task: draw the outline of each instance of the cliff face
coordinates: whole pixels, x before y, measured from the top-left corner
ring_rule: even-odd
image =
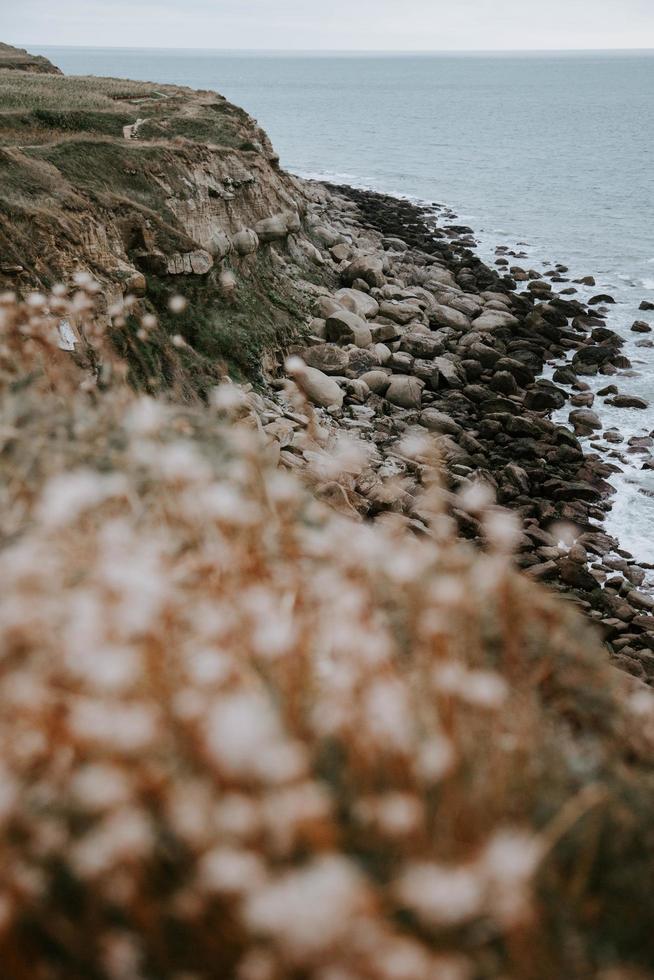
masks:
[[[16,70],[42,74],[53,74],[62,75],[61,71],[45,57],[32,55],[25,50],[0,42],[0,69]]]
[[[12,71],[0,73],[0,97],[5,108],[0,117],[0,287],[19,291],[70,281],[75,273],[88,272],[100,283],[105,311],[128,292],[165,317],[169,295],[179,291],[189,298],[187,338],[210,362],[221,356],[247,374],[257,369],[265,349],[278,348],[303,322],[317,263],[323,262],[303,226],[308,193],[290,176],[281,171],[269,140],[252,118],[214,93],[104,79],[35,76]],[[258,309],[257,323],[252,323],[252,305]]]

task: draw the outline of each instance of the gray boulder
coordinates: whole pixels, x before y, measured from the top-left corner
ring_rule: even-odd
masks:
[[[341,408],[344,400],[344,393],[338,383],[319,370],[305,365],[300,362],[297,366],[293,366],[288,372],[297,386],[311,403],[319,407],[327,408],[334,407]]]
[[[432,431],[457,437],[461,433],[462,429],[451,417],[445,413],[434,408],[427,408],[422,413],[420,417],[420,424],[429,430]]]
[[[353,344],[358,347],[366,347],[372,343],[372,336],[371,331],[365,320],[353,312],[344,309],[340,309],[328,316],[326,322],[326,336],[328,341],[344,344]]]
[[[420,409],[422,400],[422,394],[424,387],[424,382],[414,377],[406,375],[397,375],[392,378],[386,392],[386,398],[393,404],[406,409]]]
[[[379,303],[370,295],[357,289],[347,288],[343,288],[335,293],[334,298],[342,307],[351,311],[363,318],[373,318],[379,313]]]
[[[279,240],[285,239],[289,233],[287,218],[285,214],[280,213],[260,221],[255,225],[254,230],[258,236],[259,240],[264,243],[268,243]]]
[[[491,332],[513,326],[517,326],[519,321],[512,313],[495,310],[489,310],[476,319],[472,322],[472,328],[479,332]]]
[[[335,344],[325,343],[308,348],[302,352],[301,357],[309,367],[319,370],[328,375],[342,375],[347,369],[349,361],[349,356],[346,350]]]
[[[372,370],[361,375],[360,380],[366,383],[371,392],[381,396],[385,395],[393,376],[382,370]]]
[[[360,256],[348,265],[342,274],[342,280],[347,286],[351,286],[356,279],[361,279],[367,283],[371,288],[376,287],[381,287],[384,283],[385,279],[383,271],[383,265],[381,259],[370,256]]]
[[[459,310],[440,304],[435,304],[430,311],[430,321],[437,325],[449,327],[455,330],[462,331],[467,331],[470,327],[470,321],[468,317]]]

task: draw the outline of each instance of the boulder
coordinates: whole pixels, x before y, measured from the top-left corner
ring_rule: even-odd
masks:
[[[412,332],[405,335],[401,341],[401,350],[410,353],[413,357],[430,359],[442,353],[444,349],[444,345],[437,335],[430,333],[416,332]]]
[[[492,332],[510,327],[517,326],[519,322],[517,318],[511,313],[492,310],[485,312],[479,317],[472,321],[472,329],[479,332]]]
[[[434,408],[427,408],[421,413],[420,420],[420,424],[429,430],[456,437],[460,435],[462,431],[461,426],[457,423],[447,414]]]
[[[364,382],[373,393],[381,396],[385,395],[393,376],[382,370],[372,370],[361,375],[360,380]]]
[[[639,306],[639,310],[644,311],[650,311],[654,310],[654,303],[643,299]]]
[[[147,289],[147,281],[145,276],[142,272],[134,271],[124,282],[123,287],[126,295],[141,297],[145,296]]]
[[[423,315],[422,309],[414,303],[406,302],[391,302],[385,301],[380,304],[379,311],[381,316],[402,325],[408,324],[415,320],[419,320]]]
[[[349,310],[339,309],[326,318],[326,334],[327,340],[343,344],[353,344],[358,347],[366,347],[372,343],[372,336],[370,328],[364,319]]]
[[[569,416],[569,420],[576,432],[584,434],[602,428],[602,423],[597,413],[587,408],[577,409],[570,412]]]
[[[424,382],[414,377],[405,375],[396,375],[391,378],[390,383],[386,392],[386,398],[393,404],[406,409],[419,409],[421,405]]]
[[[618,394],[612,398],[607,400],[607,404],[621,408],[631,408],[643,410],[648,408],[649,404],[645,399],[635,396],[622,394]]]
[[[213,234],[208,245],[208,250],[213,257],[219,261],[221,261],[231,253],[233,247],[233,243],[229,236],[224,232],[219,230]]]
[[[446,357],[439,356],[434,359],[431,387],[437,390],[443,388],[451,388],[455,389],[463,387],[463,381],[460,370],[457,365]]]
[[[370,287],[381,287],[384,283],[385,279],[383,271],[383,265],[381,259],[371,256],[360,256],[348,265],[341,275],[342,280],[347,286],[351,286],[356,279],[361,279],[367,283]]]
[[[168,258],[167,267],[167,272],[172,275],[206,275],[213,268],[214,261],[209,252],[203,249],[199,249],[186,253],[175,253]]]
[[[524,401],[525,408],[530,410],[539,412],[548,411],[553,411],[563,407],[566,401],[566,394],[554,385],[549,385],[537,384],[526,393]]]
[[[652,328],[648,322],[642,321],[635,321],[632,326],[631,329],[632,332],[643,333],[647,333],[651,332]]]
[[[430,322],[434,325],[439,326],[446,326],[458,331],[466,331],[470,329],[470,321],[468,317],[460,311],[445,305],[439,304],[434,304],[429,313]]]
[[[256,252],[259,246],[259,241],[258,236],[253,229],[243,229],[232,236],[232,246],[239,256],[245,256]]]
[[[335,344],[325,343],[308,348],[302,352],[300,356],[309,367],[314,368],[328,375],[343,375],[347,369],[349,361],[349,356],[346,350]]]
[[[327,408],[334,407],[341,408],[344,400],[344,393],[338,383],[319,370],[306,365],[298,358],[291,358],[287,368],[289,376],[293,379],[297,386],[311,403],[319,407]]]
[[[261,243],[267,243],[285,239],[289,233],[287,221],[287,215],[280,213],[267,218],[263,219],[255,224],[254,229]]]
[[[373,318],[379,313],[379,303],[370,295],[357,289],[347,288],[343,288],[335,293],[334,298],[342,307],[351,311],[363,318]]]

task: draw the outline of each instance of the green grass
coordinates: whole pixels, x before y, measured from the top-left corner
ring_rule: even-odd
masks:
[[[29,74],[0,69],[0,105],[3,110],[25,110],[44,109],[59,112],[64,106],[66,111],[121,111],[120,101],[144,99],[163,99],[162,87],[147,83],[126,81],[120,79]]]

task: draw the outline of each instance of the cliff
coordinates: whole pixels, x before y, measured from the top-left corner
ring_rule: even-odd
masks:
[[[610,501],[613,462],[584,452],[578,438],[601,425],[584,390],[584,374],[614,372],[630,363],[619,351],[623,340],[606,327],[601,305],[587,306],[554,289],[555,282],[519,267],[494,271],[473,255],[471,232],[405,201],[302,181],[282,171],[267,136],[248,115],[215,93],[111,79],[53,77],[0,72],[0,287],[24,292],[90,275],[96,283],[95,313],[110,330],[136,385],[152,392],[168,388],[184,399],[206,395],[226,370],[237,380],[264,382],[283,389],[282,367],[289,352],[303,359],[290,373],[321,414],[328,431],[355,434],[373,453],[369,470],[349,487],[346,506],[369,517],[391,513],[420,528],[420,469],[404,460],[400,442],[407,432],[428,435],[442,457],[450,513],[463,536],[482,541],[480,522],[455,497],[480,482],[521,517],[518,564],[530,575],[570,597],[599,625],[614,662],[641,679],[654,680],[654,598],[641,589],[648,572],[600,529]],[[309,469],[312,455],[298,419],[271,420],[279,405],[262,404],[262,422],[286,467]],[[573,432],[549,418],[571,398]],[[550,383],[541,377],[546,360],[569,358]],[[144,314],[157,318],[145,333],[136,323]],[[117,311],[127,326],[115,331]]]
[[[0,70],[15,70],[40,74],[61,75],[61,71],[46,58],[42,56],[35,56],[24,50],[0,42]]]
[[[101,284],[104,312],[129,293],[166,320],[168,298],[182,291],[190,303],[185,316],[174,324],[200,355],[208,377],[216,360],[223,357],[232,368],[252,376],[260,368],[265,350],[278,350],[303,322],[320,258],[301,225],[308,197],[295,180],[281,171],[267,137],[247,114],[214,93],[104,79],[35,76],[12,71],[0,73],[0,288],[24,290],[71,282],[75,273],[87,272]]]

